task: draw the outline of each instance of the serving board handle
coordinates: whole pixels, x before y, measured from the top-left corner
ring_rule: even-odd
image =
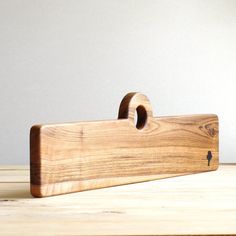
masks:
[[[128,93],[122,100],[120,104],[118,116],[118,119],[128,119],[130,120],[132,125],[139,129],[147,129],[150,124],[151,121],[152,123],[153,115],[152,108],[149,99],[144,94],[138,93]],[[137,122],[135,125],[135,114],[137,111]]]

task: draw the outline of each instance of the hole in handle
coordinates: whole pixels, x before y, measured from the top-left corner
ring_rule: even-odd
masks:
[[[147,119],[147,112],[144,106],[140,105],[136,108],[134,120],[135,125],[136,123],[136,128],[140,130],[141,129],[146,125]]]

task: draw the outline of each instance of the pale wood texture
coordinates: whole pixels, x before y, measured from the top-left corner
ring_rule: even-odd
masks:
[[[198,174],[128,185],[82,192],[46,198],[33,198],[30,193],[29,188],[29,167],[2,166],[0,169],[0,235],[22,235],[26,236],[39,235],[41,236],[48,235],[68,236],[75,235],[184,235],[188,234],[195,235],[236,234],[236,165],[220,165],[219,171]]]
[[[165,117],[153,117],[151,106],[149,101],[145,95],[138,93],[129,93],[122,101],[120,107],[118,120],[41,125],[32,126],[30,137],[31,145],[30,156],[31,154],[31,193],[37,197],[49,196],[53,195],[137,182],[215,170],[217,169],[219,160],[218,155],[218,119],[216,115],[196,115]],[[134,121],[134,117],[136,110],[138,114],[137,127]],[[206,159],[210,155],[211,160]]]

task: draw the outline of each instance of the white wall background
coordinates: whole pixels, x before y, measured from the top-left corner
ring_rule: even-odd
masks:
[[[85,0],[81,1],[63,0],[0,0],[0,164],[26,164],[29,160],[29,130],[31,125],[38,123],[109,119],[116,119],[120,100],[128,91],[140,91],[146,94],[151,101],[155,115],[166,115],[200,113],[217,113],[220,119],[220,154],[221,162],[236,162],[236,6],[236,1],[190,0],[182,1],[152,0]]]

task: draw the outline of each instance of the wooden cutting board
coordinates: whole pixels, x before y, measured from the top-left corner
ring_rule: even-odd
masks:
[[[147,97],[140,93],[129,93],[123,99],[120,105],[118,119],[116,120],[40,125],[32,126],[30,133],[30,168],[31,190],[32,196],[41,197],[125,184],[190,174],[208,171],[216,170],[219,164],[218,149],[218,119],[216,115],[195,115],[164,117],[153,117],[151,106]],[[137,122],[135,122],[135,113],[137,113]]]

